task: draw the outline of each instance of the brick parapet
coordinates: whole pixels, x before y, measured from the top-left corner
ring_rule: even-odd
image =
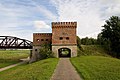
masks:
[[[77,28],[77,22],[52,22],[52,28]]]
[[[36,46],[40,46],[46,44],[50,44],[52,41],[52,33],[33,33],[33,45]]]

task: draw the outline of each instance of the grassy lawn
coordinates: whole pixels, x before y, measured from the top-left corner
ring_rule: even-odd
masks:
[[[0,68],[13,64],[20,62],[21,57],[22,58],[25,58],[29,56],[30,51],[28,50],[0,50]]]
[[[5,71],[1,72],[0,73],[0,80],[50,80],[51,77],[58,62],[58,59],[56,58],[48,58],[50,59],[41,60],[37,62],[30,64],[25,64],[18,66],[15,67]]]
[[[78,72],[84,80],[120,80],[120,60],[118,59],[108,57],[96,56],[80,56],[82,57],[71,58],[71,61],[73,65],[74,65]]]

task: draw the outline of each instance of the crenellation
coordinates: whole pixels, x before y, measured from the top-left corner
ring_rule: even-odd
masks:
[[[53,26],[58,25],[76,25],[78,23],[76,22],[52,22],[52,24]]]
[[[77,22],[52,22],[52,28],[56,28],[57,27],[61,28],[70,27],[75,27],[76,29],[77,25]]]
[[[44,35],[42,36],[46,35],[51,36],[53,34],[51,33],[33,33],[33,35]]]

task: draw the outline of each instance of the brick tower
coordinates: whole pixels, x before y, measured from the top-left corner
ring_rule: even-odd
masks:
[[[56,57],[60,57],[60,51],[64,49],[68,49],[69,51],[69,57],[72,57],[77,56],[77,47],[76,34],[77,22],[52,22],[52,51],[54,52]]]

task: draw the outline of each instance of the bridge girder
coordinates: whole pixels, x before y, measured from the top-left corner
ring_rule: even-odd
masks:
[[[32,42],[28,40],[15,37],[11,36],[0,36],[0,49],[32,49],[32,45],[33,43]]]

